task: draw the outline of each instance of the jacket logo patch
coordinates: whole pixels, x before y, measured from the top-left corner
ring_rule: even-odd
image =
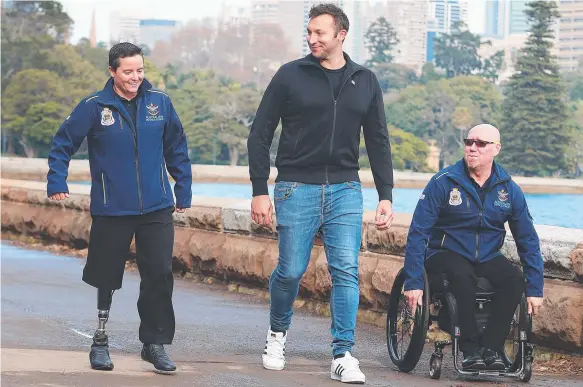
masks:
[[[462,204],[462,198],[461,193],[457,188],[453,188],[451,192],[450,191],[449,204],[453,206],[458,206]]]
[[[114,124],[115,120],[112,111],[108,108],[106,107],[102,109],[101,116],[101,124],[105,126],[110,126]]]
[[[148,111],[148,115],[146,117],[146,121],[163,121],[164,119],[163,115],[159,115],[159,108],[158,106],[153,104],[153,103],[148,104],[146,107]]]
[[[501,189],[498,193],[498,200],[494,201],[494,206],[495,206],[506,209],[510,209],[512,204],[508,202],[508,192],[503,189]]]

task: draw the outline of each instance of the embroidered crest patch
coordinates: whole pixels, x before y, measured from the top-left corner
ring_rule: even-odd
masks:
[[[462,204],[462,198],[461,193],[457,188],[453,188],[451,192],[450,191],[449,204],[453,206],[457,206]]]
[[[148,113],[149,114],[145,117],[147,122],[156,121],[163,121],[164,119],[163,115],[159,115],[159,109],[158,105],[153,105],[155,104],[151,103],[150,104],[146,106]]]
[[[110,126],[114,124],[115,120],[112,111],[108,108],[106,107],[102,110],[101,115],[101,124],[105,126]]]

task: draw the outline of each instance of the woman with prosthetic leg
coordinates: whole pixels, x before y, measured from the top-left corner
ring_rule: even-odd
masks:
[[[174,236],[173,212],[183,212],[192,205],[192,175],[185,134],[178,116],[168,95],[164,91],[154,89],[144,76],[143,50],[131,43],[118,43],[109,50],[109,72],[111,76],[103,89],[82,99],[56,133],[48,158],[47,195],[51,200],[66,200],[69,196],[67,181],[69,163],[83,141],[87,139],[91,177],[91,194],[90,211],[92,219],[87,261],[83,273],[83,281],[98,289],[98,314],[99,324],[94,336],[89,357],[92,369],[113,370],[105,327],[109,317],[113,291],[121,288],[131,242],[135,237],[136,259],[140,275],[140,292],[137,305],[140,318],[139,338],[143,345],[140,357],[154,366],[156,372],[171,373],[177,369],[166,353],[164,346],[172,343],[175,330],[175,319],[172,301],[173,285],[172,265]],[[169,180],[169,174],[175,182],[173,193]]]

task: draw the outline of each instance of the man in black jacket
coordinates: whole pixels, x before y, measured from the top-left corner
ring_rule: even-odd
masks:
[[[342,46],[349,27],[348,19],[340,8],[330,3],[312,7],[307,32],[310,55],[282,66],[275,75],[266,90],[256,115],[248,140],[250,175],[253,187],[252,218],[257,224],[268,225],[272,223],[273,208],[269,196],[267,183],[270,171],[269,152],[275,130],[281,118],[282,129],[276,162],[278,170],[274,194],[279,242],[279,262],[270,279],[271,311],[263,362],[266,369],[281,370],[285,365],[285,344],[291,320],[293,303],[298,293],[299,283],[308,266],[315,235],[320,232],[324,245],[332,280],[331,303],[331,325],[333,356],[330,378],[349,383],[364,383],[365,375],[360,371],[358,360],[351,355],[359,299],[358,258],[361,241],[363,202],[358,172],[360,135],[362,127],[379,199],[376,215],[376,226],[380,229],[389,228],[392,221],[392,199],[393,177],[389,138],[386,124],[382,94],[378,81],[372,72],[353,62],[343,51]]]

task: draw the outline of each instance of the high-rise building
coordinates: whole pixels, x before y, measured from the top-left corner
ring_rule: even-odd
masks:
[[[128,9],[115,11],[111,13],[110,32],[110,43],[127,42],[139,44],[139,40],[140,20],[144,19],[145,15],[139,9]]]
[[[555,39],[559,65],[562,71],[572,71],[578,68],[579,63],[583,58],[583,0],[561,0],[559,4],[559,11],[561,15],[558,25],[558,32]]]
[[[399,42],[392,53],[395,63],[403,64],[416,69],[420,70],[427,59],[427,53],[428,13],[429,9],[427,0],[395,0],[388,2],[380,2],[371,5],[367,20],[368,24],[380,17],[384,17],[396,31]]]
[[[451,33],[457,23],[461,22],[467,25],[468,23],[468,5],[466,0],[430,0],[429,11],[429,20],[435,24],[436,33]]]
[[[485,7],[485,36],[499,38],[503,38],[510,35],[521,34],[525,33],[528,29],[527,18],[524,12],[526,8],[527,3],[533,0],[487,0]]]
[[[174,33],[180,28],[180,24],[177,20],[155,19],[142,19],[139,23],[139,34],[138,43],[153,49],[158,41],[169,41]]]

